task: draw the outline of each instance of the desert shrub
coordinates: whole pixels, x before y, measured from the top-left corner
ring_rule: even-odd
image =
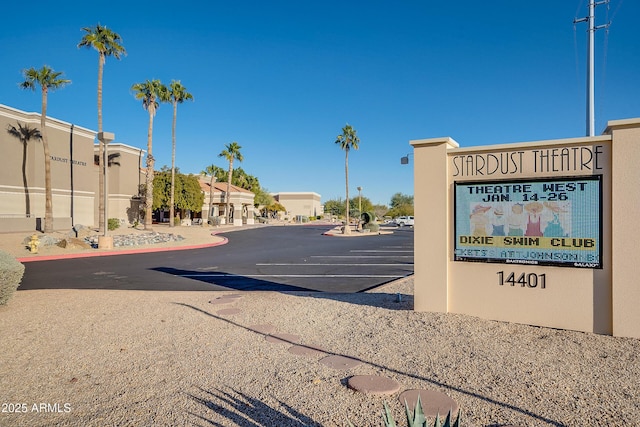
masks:
[[[23,276],[24,270],[24,265],[17,261],[14,257],[7,253],[0,251],[0,305],[6,304],[6,303],[18,287]]]
[[[407,427],[430,427],[431,425],[426,419],[419,396],[412,412],[405,400],[405,412],[407,423]],[[450,410],[443,422],[440,418],[439,413],[434,420],[433,427],[462,427],[460,411],[455,419],[454,419]],[[384,402],[383,422],[385,427],[398,427],[387,404]],[[348,419],[347,421],[348,427],[355,427]]]
[[[109,218],[108,221],[108,230],[112,231],[120,227],[120,220],[117,218]]]
[[[370,212],[363,212],[361,216],[362,221],[364,222],[363,227],[362,225],[363,230],[368,230],[371,232],[376,233],[374,232],[379,232],[379,225],[376,221],[376,219],[375,214],[374,214]]]
[[[380,227],[379,224],[375,223],[366,223],[368,224],[364,224],[363,227],[364,230],[368,230],[373,233],[379,232]]]

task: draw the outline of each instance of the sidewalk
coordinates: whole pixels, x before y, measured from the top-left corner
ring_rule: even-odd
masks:
[[[112,249],[100,249],[88,248],[77,245],[70,245],[65,248],[54,245],[40,245],[37,253],[31,253],[24,242],[35,233],[40,240],[45,234],[37,232],[31,233],[27,232],[7,233],[0,234],[0,250],[12,255],[22,262],[70,257],[104,256],[124,253],[136,253],[156,251],[181,250],[220,245],[226,243],[227,238],[215,235],[219,233],[239,230],[254,226],[250,225],[241,227],[225,226],[214,227],[210,226],[179,226],[171,227],[167,224],[154,224],[151,230],[144,230],[140,228],[120,228],[107,233],[111,236],[131,235],[137,236],[149,233],[157,233],[167,235],[181,236],[183,240],[149,244],[141,244],[130,246],[116,247]],[[69,231],[59,231],[46,234],[55,239],[64,239],[69,237]],[[92,235],[101,235],[95,230]]]

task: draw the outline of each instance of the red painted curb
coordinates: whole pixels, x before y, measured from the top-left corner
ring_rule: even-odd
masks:
[[[66,254],[34,257],[22,258],[17,258],[17,261],[22,263],[29,262],[43,261],[78,258],[88,258],[102,256],[109,256],[133,254],[160,252],[177,251],[213,247],[223,245],[228,243],[228,239],[226,237],[222,237],[223,241],[210,244],[205,244],[186,246],[155,248],[145,248],[126,250],[113,251],[109,252],[87,253]],[[212,237],[216,233],[211,233]]]

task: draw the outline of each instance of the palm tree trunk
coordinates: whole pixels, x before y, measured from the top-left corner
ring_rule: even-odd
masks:
[[[105,149],[103,141],[99,141],[98,163],[99,167],[99,176],[98,209],[99,213],[98,215],[99,219],[98,221],[99,233],[104,233],[105,229],[105,212],[104,197],[105,175],[104,152]],[[99,61],[98,74],[97,100],[98,118],[98,131],[99,133],[103,131],[102,114],[102,83],[103,71],[104,57],[101,52],[98,56]]]
[[[230,193],[232,177],[233,167],[233,159],[231,159],[229,163],[228,177],[227,184],[227,190],[225,198],[226,198],[226,210],[227,224],[229,224],[231,220],[230,203]]]
[[[175,133],[176,125],[177,107],[177,103],[175,100],[173,103],[173,112],[172,135],[172,155],[171,178],[170,205],[170,227],[174,227],[174,204],[175,182],[175,158],[176,142]]]
[[[22,167],[23,183],[25,195],[25,199],[26,215],[28,219],[31,213],[30,204],[30,197],[26,171],[27,149],[27,141],[23,141],[23,156]]]
[[[51,161],[47,135],[46,126],[47,98],[47,87],[43,85],[42,93],[41,131],[44,152],[45,174],[45,213],[44,232],[49,233],[53,232],[53,222],[52,199],[51,166]]]
[[[345,174],[346,180],[345,178],[346,184],[346,223],[342,234],[350,234],[351,230],[350,228],[349,207],[349,184],[348,161],[348,148],[345,152]]]
[[[214,196],[213,191],[214,193],[214,187],[213,185],[215,181],[215,176],[212,170],[210,181],[209,203],[209,213],[206,217],[212,216],[213,214],[213,200]],[[208,222],[208,217],[207,219]]]
[[[147,165],[146,178],[145,212],[144,225],[144,230],[151,230],[152,226],[152,217],[153,195],[154,162],[154,159],[152,153],[152,143],[153,121],[154,113],[150,107],[149,111],[149,115],[148,138],[146,167]]]

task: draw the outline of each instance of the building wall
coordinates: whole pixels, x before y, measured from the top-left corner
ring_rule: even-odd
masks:
[[[225,209],[226,211],[226,202],[227,184],[220,182],[213,182],[213,198],[210,200],[211,188],[210,177],[199,178],[200,186],[204,194],[202,213],[203,218],[218,217],[219,223],[224,224],[226,220]],[[245,189],[232,185],[229,193],[231,208],[233,211],[233,225],[238,226],[245,224],[254,224],[254,202],[255,194]]]
[[[109,198],[108,205],[108,218],[117,218],[124,224],[132,224],[138,217],[141,200],[138,196],[140,185],[145,183],[144,176],[145,172],[142,168],[145,151],[134,147],[119,143],[110,143],[108,147],[108,154],[112,159],[109,163],[109,168],[107,173]],[[95,209],[96,215],[94,221],[98,223],[98,201],[96,197]],[[95,145],[94,155],[98,155],[98,145]],[[96,184],[99,179],[96,171]]]
[[[601,136],[466,148],[460,148],[451,137],[413,141],[415,165],[414,170],[416,223],[415,234],[415,309],[419,311],[453,312],[496,320],[614,335],[640,337],[640,293],[633,268],[635,251],[632,236],[640,233],[640,223],[634,215],[640,205],[637,187],[640,177],[637,166],[640,159],[640,119],[610,122],[606,134]],[[517,262],[470,262],[456,259],[455,250],[457,221],[455,192],[456,184],[482,186],[483,182],[512,182],[517,179],[530,181],[588,177],[600,177],[601,185],[600,201],[601,235],[601,268],[585,268],[578,265],[561,267]],[[515,277],[532,277],[545,281],[545,287],[539,285],[498,283],[513,272]],[[560,157],[560,153],[569,153],[575,157]]]
[[[315,216],[322,215],[323,213],[321,202],[321,197],[319,194],[312,192],[281,192],[279,193],[274,193],[273,196],[275,200],[287,209],[287,214],[291,216],[298,216],[298,215],[310,217]]]
[[[96,132],[53,118],[47,118],[47,134],[51,158],[52,198],[54,224],[68,224],[61,218],[68,218],[74,223],[93,224],[94,211],[93,200],[95,196],[93,158],[93,142]],[[40,129],[40,115],[36,113],[26,113],[0,104],[0,143],[3,148],[3,154],[0,159],[0,218],[26,218],[28,209],[31,217],[44,218],[45,210],[44,155],[42,141],[32,139],[27,145],[26,157],[24,155],[22,143],[16,138],[7,133],[7,126],[27,125]],[[23,159],[25,162],[26,172],[23,177],[22,168]],[[0,229],[6,228],[0,225]]]
[[[637,216],[640,209],[640,192],[638,188],[640,181],[640,119],[610,121],[606,133],[613,137],[611,202],[612,206],[612,245],[611,249],[612,277],[612,317],[613,335],[640,338],[640,287],[636,276],[637,248],[635,236],[640,236],[640,221]]]

